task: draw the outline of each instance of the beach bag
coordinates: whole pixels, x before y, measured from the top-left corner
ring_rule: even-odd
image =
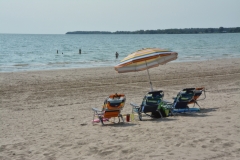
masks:
[[[162,101],[161,101],[158,106],[158,109],[161,113],[163,117],[168,117],[169,115],[169,109],[168,108],[164,106],[164,102]]]

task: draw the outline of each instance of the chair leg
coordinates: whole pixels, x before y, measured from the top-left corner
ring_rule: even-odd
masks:
[[[99,114],[95,111],[94,111],[92,123],[94,126],[95,121],[94,123],[94,119],[96,118],[96,114],[97,116],[101,122]]]
[[[121,117],[123,124],[124,122],[124,120],[122,115],[121,113]]]
[[[98,117],[102,125],[104,125],[103,121],[103,117],[99,115],[98,116]]]
[[[142,121],[142,113],[140,112],[138,112],[139,120]]]
[[[199,108],[201,108],[197,101],[194,102],[197,104]]]
[[[162,119],[163,118],[164,118],[162,115],[160,110],[158,108],[157,112],[158,111]]]
[[[119,114],[118,116],[119,122],[118,122],[119,124],[121,120],[119,119],[122,119],[123,124],[124,122],[124,120],[122,114]]]
[[[95,113],[94,111],[93,117],[92,124],[94,124]]]
[[[174,110],[172,107],[167,108],[169,109],[169,116],[175,116],[173,109]]]

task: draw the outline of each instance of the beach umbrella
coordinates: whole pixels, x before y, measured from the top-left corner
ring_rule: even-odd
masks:
[[[132,53],[123,59],[122,59],[120,63],[114,67],[115,69],[118,73],[135,72],[145,70],[147,70],[151,91],[153,91],[152,84],[150,78],[149,71],[148,69],[150,68],[157,67],[157,66],[165,64],[170,61],[177,59],[178,53],[164,49],[156,48],[144,48],[146,49],[139,50],[133,53]]]

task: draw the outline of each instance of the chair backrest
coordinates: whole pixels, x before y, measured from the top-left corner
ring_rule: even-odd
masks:
[[[142,109],[141,111],[144,112],[156,112],[157,109],[159,104],[162,100],[162,98],[154,97],[147,95],[146,95],[143,100],[141,105]]]
[[[104,106],[104,109],[109,111],[114,110],[120,110],[124,107],[126,99],[125,95],[123,94],[113,94],[115,95],[111,95],[105,100],[104,104],[103,108]]]
[[[194,92],[195,92],[194,99],[195,100],[197,100],[201,95],[204,89],[203,87],[201,88],[196,88]]]
[[[197,100],[201,95],[204,90],[203,86],[202,88],[186,88],[179,92],[178,97],[177,95],[178,101],[179,102],[188,102],[188,104],[191,104],[196,102]]]
[[[159,105],[157,104],[161,101],[160,100],[159,98],[151,97],[146,97],[146,105]]]
[[[164,92],[161,90],[157,90],[159,91],[152,91],[147,93],[145,97],[151,97],[155,98],[160,99],[164,97]]]
[[[194,93],[192,92],[187,92],[185,93],[181,93],[179,96],[179,102],[188,102],[192,100],[194,96]]]
[[[144,97],[142,103],[142,105],[153,106],[155,106],[159,104],[162,100],[164,96],[164,92],[161,90],[157,90],[159,91],[152,91],[147,93]]]

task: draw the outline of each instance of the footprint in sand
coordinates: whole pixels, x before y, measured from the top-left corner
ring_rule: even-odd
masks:
[[[207,146],[205,145],[200,146],[203,148],[207,148]]]
[[[181,143],[179,143],[174,146],[180,147],[181,145]]]

